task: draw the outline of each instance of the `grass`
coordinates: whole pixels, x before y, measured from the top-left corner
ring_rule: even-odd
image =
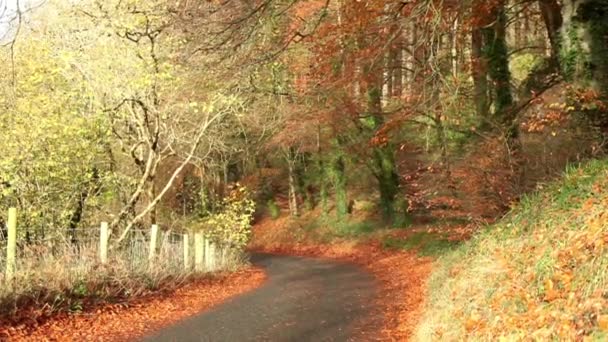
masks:
[[[337,221],[334,225],[335,229],[335,235],[339,237],[357,237],[366,235],[372,233],[378,225],[378,224],[372,221],[349,221],[341,222]]]
[[[448,234],[423,232],[417,232],[406,238],[385,237],[382,242],[383,248],[392,249],[415,250],[421,256],[431,256],[436,257],[444,254],[452,250],[460,243],[449,239]]]
[[[17,268],[14,279],[5,279],[4,272],[0,272],[0,323],[4,320],[17,323],[24,317],[30,317],[34,320],[41,316],[48,316],[59,311],[77,312],[88,310],[100,303],[122,301],[159,291],[171,290],[180,286],[191,279],[199,277],[192,269],[185,269],[183,259],[183,242],[180,234],[172,238],[166,234],[160,238],[156,257],[152,263],[148,259],[149,242],[145,239],[131,239],[125,246],[109,251],[109,262],[103,265],[99,263],[98,241],[93,237],[87,241],[82,241],[77,247],[63,239],[56,241],[35,242],[21,246],[17,258]],[[245,263],[242,253],[218,248],[216,252],[216,270],[235,270]]]
[[[542,192],[522,199],[519,205],[495,225],[487,227],[468,242],[439,258],[428,285],[429,298],[414,338],[420,341],[502,340],[507,341],[532,340],[571,340],[608,341],[608,160],[591,162],[583,167],[570,167],[560,181],[546,187]]]
[[[354,219],[350,218],[344,219],[339,219],[333,216],[326,215],[322,215],[306,221],[305,222],[302,227],[303,231],[309,234],[312,234],[322,241],[328,242],[335,238],[355,238],[362,237],[374,233],[381,224],[372,219]]]

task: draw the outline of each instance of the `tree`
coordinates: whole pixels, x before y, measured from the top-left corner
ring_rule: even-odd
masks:
[[[563,20],[559,3],[555,0],[540,0],[538,1],[542,17],[546,27],[551,46],[551,57],[552,63],[559,67],[559,58],[562,40],[560,32],[563,24]]]
[[[1,58],[2,63],[13,67],[2,69],[0,105],[3,113],[0,123],[3,133],[0,138],[5,149],[0,162],[1,195],[0,202],[5,209],[8,205],[21,207],[27,238],[50,236],[58,233],[71,235],[72,239],[76,239],[76,226],[80,225],[87,209],[96,207],[99,203],[101,193],[106,190],[111,177],[108,171],[110,162],[106,149],[108,142],[108,127],[86,82],[87,75],[83,73],[74,53],[63,44],[55,44],[52,38],[60,38],[61,34],[39,22],[37,27],[47,29],[49,39],[35,34],[27,27],[20,28],[22,35],[9,51],[3,51]],[[50,227],[69,227],[70,231],[59,231]]]
[[[596,90],[604,91],[608,88],[608,44],[606,44],[606,37],[608,33],[608,25],[606,21],[608,10],[608,5],[605,1],[599,0],[572,1],[568,0],[563,2],[562,13],[564,24],[561,33],[562,40],[561,65],[564,75],[569,79],[584,83],[589,81]]]
[[[82,220],[104,219],[110,213],[113,228],[122,229],[121,240],[127,236],[129,229],[147,217],[152,224],[159,219],[156,208],[179,174],[192,162],[209,163],[208,156],[222,147],[217,139],[226,136],[221,130],[234,129],[220,124],[224,118],[236,116],[242,110],[242,100],[232,90],[228,96],[221,86],[207,93],[191,94],[192,80],[188,78],[190,71],[179,60],[185,53],[184,42],[172,23],[173,15],[163,1],[141,3],[136,1],[109,3],[82,1],[77,4],[49,1],[45,6],[45,15],[32,14],[31,26],[23,26],[19,40],[3,61],[13,58],[15,62],[14,73],[17,77],[14,85],[8,83],[12,78],[5,74],[1,85],[5,95],[0,99],[7,112],[2,121],[3,127],[10,133],[3,136],[12,153],[5,154],[2,173],[4,196],[1,201],[7,206],[19,201],[34,218],[57,222],[57,226],[69,227],[75,232],[76,228],[88,224]],[[158,181],[158,167],[170,160],[179,162],[163,182]],[[34,120],[37,130],[20,131],[17,126],[25,120]],[[212,84],[218,80],[208,76],[206,81]],[[37,195],[38,190],[48,198]],[[15,135],[25,135],[18,140]]]

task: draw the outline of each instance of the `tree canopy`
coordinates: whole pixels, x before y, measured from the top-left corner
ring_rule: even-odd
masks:
[[[363,191],[373,197],[384,222],[406,226],[414,212],[455,191],[465,193],[472,165],[489,153],[503,157],[482,161],[504,166],[494,175],[480,175],[474,191],[498,193],[496,206],[504,206],[520,192],[498,187],[498,179],[509,179],[509,188],[521,188],[541,179],[530,176],[529,154],[538,145],[528,145],[532,133],[556,134],[556,125],[566,122],[593,134],[593,141],[575,153],[592,154],[601,150],[606,130],[606,5],[601,1],[396,1],[287,0],[225,1],[50,0],[16,11],[0,5],[0,17],[7,26],[7,44],[1,51],[0,99],[3,155],[0,159],[0,205],[22,207],[29,234],[44,234],[83,227],[104,218],[123,239],[133,226],[146,223],[170,223],[178,217],[185,223],[209,217],[220,208],[231,184],[241,182],[251,187],[258,204],[280,201],[283,192],[292,215],[320,207],[323,213],[333,212],[342,220],[352,213],[353,203]],[[555,87],[561,89],[555,100],[557,109],[545,108],[531,116],[530,109]]]

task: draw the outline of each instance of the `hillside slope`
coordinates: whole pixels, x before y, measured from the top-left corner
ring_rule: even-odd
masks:
[[[583,167],[569,169],[560,182],[547,186],[534,196],[524,198],[518,206],[496,224],[483,231],[462,247],[437,261],[429,285],[429,299],[414,339],[422,341],[487,340],[515,341],[522,340],[569,340],[608,341],[608,161],[593,161]]]

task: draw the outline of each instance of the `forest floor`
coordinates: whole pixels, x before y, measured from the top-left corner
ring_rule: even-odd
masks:
[[[266,278],[264,271],[258,268],[251,267],[229,274],[219,274],[194,281],[172,291],[161,291],[124,303],[102,305],[94,309],[76,314],[69,314],[65,313],[54,315],[43,321],[27,321],[17,325],[0,322],[0,340],[19,341],[124,341],[140,338],[201,312],[236,295],[249,291],[259,286]]]

